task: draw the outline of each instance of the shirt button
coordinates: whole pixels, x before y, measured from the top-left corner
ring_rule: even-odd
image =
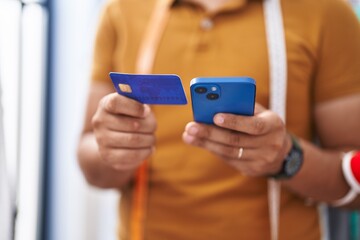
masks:
[[[201,20],[200,25],[201,29],[206,30],[210,30],[212,29],[214,24],[212,20],[209,18],[205,18]]]

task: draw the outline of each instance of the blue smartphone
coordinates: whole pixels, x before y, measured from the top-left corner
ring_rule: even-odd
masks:
[[[109,75],[118,94],[131,98],[142,103],[150,104],[169,105],[183,105],[187,104],[187,100],[180,77],[174,74],[132,74],[112,72]]]
[[[204,123],[213,124],[213,118],[216,113],[231,113],[241,115],[251,116],[254,115],[255,100],[256,94],[256,84],[255,80],[249,77],[199,77],[191,80],[190,84],[190,88],[194,121]]]

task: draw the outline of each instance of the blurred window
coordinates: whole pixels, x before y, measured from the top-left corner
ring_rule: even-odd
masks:
[[[45,103],[46,95],[46,67],[48,28],[48,14],[45,6],[46,0],[0,0],[0,77],[2,89],[2,99],[4,118],[4,131],[6,162],[6,170],[10,188],[12,207],[14,218],[10,221],[15,221],[15,215],[17,211],[15,239],[25,239],[34,240],[40,238],[41,208],[42,193],[41,189],[43,173],[44,141],[46,121]]]

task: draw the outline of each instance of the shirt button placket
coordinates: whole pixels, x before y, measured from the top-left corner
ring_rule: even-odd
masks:
[[[200,20],[200,25],[199,23],[200,31],[200,36],[197,48],[198,51],[204,51],[208,49],[210,42],[210,30],[212,30],[214,26],[214,24],[213,19],[212,19],[209,17],[204,17],[204,18]]]
[[[202,19],[200,23],[200,28],[205,31],[211,30],[212,29],[214,24],[212,19],[208,17],[206,17]]]

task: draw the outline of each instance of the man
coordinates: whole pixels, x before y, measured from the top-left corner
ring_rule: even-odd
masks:
[[[122,192],[121,210],[122,220],[120,239],[132,239],[135,233],[130,231],[130,216],[137,204],[133,204],[135,172],[145,160],[149,161],[146,206],[146,217],[141,227],[146,239],[270,239],[270,233],[266,183],[269,176],[286,177],[281,180],[283,188],[280,203],[280,239],[320,239],[320,228],[316,205],[308,202],[335,202],[345,196],[350,188],[343,175],[341,166],[343,153],[360,149],[360,86],[360,33],[359,24],[347,5],[339,0],[318,1],[306,0],[293,1],[283,0],[282,5],[286,46],[288,83],[286,125],[276,113],[269,110],[269,66],[263,10],[263,2],[258,0],[198,0],[174,1],[169,10],[170,14],[160,41],[152,69],[152,73],[175,73],[181,76],[188,96],[188,86],[191,79],[198,76],[250,76],[257,80],[257,104],[254,117],[249,117],[220,113],[214,116],[215,125],[206,125],[192,122],[191,107],[153,106],[144,105],[115,93],[108,77],[109,71],[136,72],[136,61],[154,6],[154,1],[136,0],[112,0],[105,8],[97,35],[89,100],[85,124],[78,151],[80,165],[89,183],[102,188],[119,188]],[[288,156],[295,151],[303,152],[298,169],[292,173],[285,172],[283,167]],[[360,198],[356,197],[347,207],[360,207]],[[316,137],[320,138],[321,148],[310,141]]]

